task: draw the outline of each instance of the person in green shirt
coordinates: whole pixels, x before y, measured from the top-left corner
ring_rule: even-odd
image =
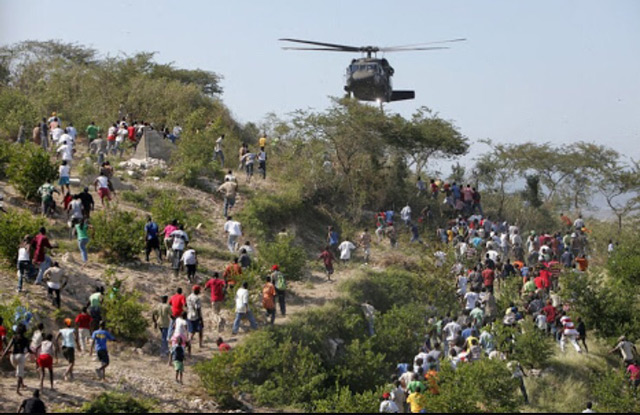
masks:
[[[78,244],[81,254],[83,263],[87,264],[86,263],[88,260],[88,254],[87,247],[89,240],[89,236],[88,232],[90,228],[87,219],[83,219],[81,222],[75,225],[75,232],[77,236]]]
[[[523,289],[523,295],[532,294],[533,292],[534,294],[537,289],[535,283],[532,278],[527,277],[527,282],[524,284]]]
[[[473,320],[477,321],[478,326],[483,324],[484,316],[484,312],[481,308],[476,305],[476,307],[475,308],[471,310],[469,314],[472,319]]]
[[[89,312],[92,319],[91,322],[91,333],[98,329],[100,321],[102,320],[101,311],[101,307],[103,299],[104,287],[96,287],[95,292],[89,296],[89,303],[88,301]]]
[[[426,391],[426,387],[423,382],[422,383],[419,379],[419,375],[416,373],[414,373],[412,381],[408,383],[407,387],[407,391],[410,393],[423,393]]]
[[[98,138],[98,134],[100,130],[95,124],[93,120],[86,130],[88,140],[87,141],[87,146],[89,147],[91,142],[96,139]]]

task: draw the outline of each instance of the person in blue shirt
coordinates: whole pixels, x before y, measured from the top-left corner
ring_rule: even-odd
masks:
[[[337,249],[339,242],[339,236],[338,232],[334,230],[333,226],[329,226],[328,229],[327,241],[329,246],[334,252],[335,255],[337,253]]]
[[[454,199],[454,203],[461,197],[460,188],[456,183],[457,182],[453,182],[451,189],[453,194]]]
[[[147,216],[147,222],[145,226],[145,235],[146,247],[145,251],[146,255],[146,261],[149,262],[149,256],[152,250],[156,251],[159,262],[162,262],[161,252],[159,243],[158,234],[159,229],[157,224],[152,220],[151,216]]]
[[[116,340],[114,336],[106,330],[106,325],[104,321],[100,323],[99,330],[94,331],[92,335],[92,341],[90,353],[90,357],[92,355],[95,348],[99,362],[101,366],[95,370],[99,379],[104,380],[106,367],[109,365],[109,357],[107,345],[107,342]]]

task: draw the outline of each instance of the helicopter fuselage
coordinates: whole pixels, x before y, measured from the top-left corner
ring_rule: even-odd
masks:
[[[346,84],[344,88],[346,92],[352,94],[357,99],[365,101],[369,101],[390,102],[392,93],[392,85],[391,78],[393,74],[393,69],[385,59],[369,58],[353,59],[351,63],[346,70]]]

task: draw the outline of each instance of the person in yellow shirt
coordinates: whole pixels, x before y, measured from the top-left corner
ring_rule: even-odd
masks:
[[[413,392],[407,397],[407,401],[410,405],[410,409],[411,413],[423,413],[425,412],[423,407],[421,406],[420,402],[422,398],[422,394],[421,394],[417,392]]]
[[[266,147],[267,136],[265,133],[263,136],[259,138],[259,146],[262,151],[264,151],[265,145]]]

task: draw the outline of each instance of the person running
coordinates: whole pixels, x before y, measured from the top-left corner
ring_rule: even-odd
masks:
[[[166,258],[170,261],[172,261],[172,256],[173,258],[171,246],[173,241],[171,235],[173,231],[178,230],[178,223],[177,219],[175,219],[165,226],[162,232],[163,236],[164,236],[163,241],[166,252]]]
[[[214,271],[213,276],[210,280],[206,282],[205,287],[211,290],[211,304],[214,316],[218,321],[216,325],[218,327],[218,331],[221,331],[220,328],[222,318],[220,315],[220,313],[225,296],[224,296],[226,284],[225,281],[220,278],[220,274]]]
[[[24,399],[17,410],[17,413],[25,413],[42,414],[46,414],[46,406],[40,398],[40,390],[36,388],[33,392],[32,398]]]
[[[63,193],[66,185],[67,192],[71,191],[70,190],[70,166],[66,160],[63,160],[59,168],[59,178],[58,183]]]
[[[55,214],[55,202],[53,196],[54,193],[60,194],[60,192],[48,181],[41,185],[38,190],[38,194],[41,199],[41,207],[42,215],[45,217]]]
[[[204,325],[202,313],[201,301],[199,296],[202,288],[198,285],[194,285],[192,288],[192,293],[188,296],[186,301],[188,330],[190,334],[189,343],[191,345],[197,332],[199,341],[199,348],[202,349],[203,345],[203,331]],[[189,354],[191,355],[191,348],[189,345]]]
[[[68,282],[68,278],[64,270],[59,266],[58,262],[54,262],[52,267],[48,268],[44,273],[43,278],[47,283],[48,290],[48,294],[53,304],[59,309],[61,304],[60,295],[60,291],[65,288]]]
[[[232,334],[236,335],[239,329],[241,320],[245,318],[248,318],[250,325],[252,329],[257,329],[258,327],[254,317],[250,309],[249,304],[249,299],[248,282],[244,282],[241,288],[237,289],[235,300],[235,317],[232,328]]]
[[[87,126],[86,130],[87,138],[87,148],[90,148],[91,142],[97,139],[100,131],[99,127],[96,126],[94,121],[90,121],[92,122]]]
[[[94,201],[92,196],[89,192],[89,188],[84,186],[83,192],[79,193],[78,196],[82,204],[82,213],[84,218],[89,219],[90,217],[91,211],[93,211],[95,206]]]
[[[160,302],[157,304],[152,313],[152,319],[154,324],[154,328],[160,331],[161,339],[161,350],[160,352],[161,356],[165,356],[169,353],[168,342],[168,335],[172,314],[171,307],[168,303],[168,296],[164,295],[160,297]]]
[[[326,271],[328,281],[331,281],[331,276],[334,272],[333,264],[334,256],[329,246],[326,246],[324,250],[319,255],[318,259],[322,260],[325,267],[325,273]]]
[[[175,377],[176,383],[183,384],[184,361],[185,357],[185,353],[182,338],[177,338],[176,343],[172,348],[170,355],[169,362],[169,366],[173,366],[175,370]]]
[[[562,352],[564,352],[566,340],[568,339],[575,348],[576,352],[581,353],[581,349],[577,342],[577,339],[579,335],[570,317],[566,315],[566,311],[562,311],[560,320],[563,330],[560,342],[560,347]]]
[[[181,263],[182,255],[185,249],[189,242],[188,234],[184,230],[184,226],[180,225],[178,229],[173,231],[170,235],[173,241],[172,244],[172,267],[174,271],[175,276],[177,277],[179,273],[181,267]]]
[[[26,336],[27,331],[26,326],[21,323],[17,325],[15,333],[11,340],[0,356],[0,361],[3,361],[5,355],[10,352],[10,361],[12,365],[16,370],[17,385],[16,392],[18,395],[22,395],[20,391],[21,388],[26,390],[28,388],[24,382],[26,354],[33,353],[30,349],[30,339]]]
[[[32,239],[29,235],[25,235],[19,247],[18,252],[18,262],[17,266],[18,270],[18,284],[17,291],[18,293],[22,292],[23,282],[28,276],[29,272],[32,267],[32,264],[30,256],[30,248]],[[2,351],[0,347],[0,352]]]
[[[218,187],[217,192],[219,193],[223,193],[224,197],[223,213],[223,217],[227,217],[230,209],[232,209],[235,204],[235,200],[238,186],[236,182],[229,177],[226,177],[224,183]]]
[[[233,253],[236,251],[237,246],[237,242],[240,236],[242,236],[242,231],[240,222],[233,220],[232,216],[228,216],[226,221],[224,225],[224,232],[228,235],[227,246],[230,252]]]
[[[258,172],[262,174],[263,180],[266,179],[266,167],[267,155],[265,151],[263,146],[260,151],[258,153],[257,158],[259,166],[258,168]]]
[[[580,343],[581,341],[586,353],[588,353],[588,348],[586,342],[587,333],[585,324],[581,317],[578,317],[576,321],[577,323],[576,329],[578,333],[578,340]]]
[[[266,312],[267,318],[270,318],[270,324],[273,325],[275,320],[276,314],[276,308],[274,298],[275,300],[276,292],[275,286],[272,283],[271,277],[267,275],[266,281],[263,287],[262,292],[262,305]]]
[[[45,369],[49,370],[50,386],[51,390],[54,390],[53,357],[55,353],[55,348],[53,342],[53,335],[49,333],[44,336],[44,338],[39,349],[39,353],[36,362],[40,375],[40,389],[43,389],[45,374]]]
[[[152,251],[156,251],[159,263],[162,263],[162,253],[160,248],[158,235],[159,229],[157,223],[153,221],[151,216],[147,216],[147,222],[144,229],[145,233],[145,239],[146,243],[145,250],[145,257],[147,262],[149,262],[149,256]]]
[[[191,248],[184,251],[181,260],[187,271],[187,275],[188,281],[192,283],[196,281],[196,273],[198,261],[196,251]]]
[[[77,331],[72,326],[72,321],[69,317],[64,320],[65,328],[59,330],[54,343],[58,345],[62,339],[62,344],[61,348],[63,356],[69,364],[63,376],[64,380],[73,380],[73,369],[75,361],[75,355],[76,345],[79,345],[80,343]]]
[[[87,307],[83,307],[81,312],[76,316],[75,320],[75,324],[77,329],[78,337],[78,342],[81,352],[88,352],[87,345],[88,340],[91,338],[91,317],[87,311]]]
[[[217,138],[215,144],[214,152],[213,161],[220,159],[220,165],[222,169],[224,166],[224,155],[222,147],[223,139],[224,141],[225,135],[223,134]]]
[[[337,252],[339,241],[339,236],[338,232],[334,230],[333,226],[328,226],[327,231],[327,243],[331,250],[334,254],[337,254]]]
[[[101,312],[102,304],[104,297],[103,295],[104,289],[103,287],[96,287],[94,293],[90,295],[87,306],[91,319],[91,333],[95,332],[99,327],[102,320]]]
[[[344,264],[345,264],[350,261],[351,257],[351,253],[356,247],[354,244],[347,239],[345,239],[337,248],[340,253],[340,258]]]
[[[110,362],[107,345],[108,341],[116,341],[115,337],[111,333],[106,330],[106,325],[104,321],[100,322],[99,330],[96,330],[92,335],[92,341],[90,351],[90,356],[92,355],[95,348],[100,365],[95,371],[99,380],[105,380],[106,370]]]
[[[257,157],[257,155],[249,150],[247,148],[247,152],[243,155],[241,159],[241,163],[244,162],[247,181],[247,183],[250,183],[252,176],[253,178],[254,170],[254,164]]]
[[[360,240],[359,245],[363,248],[364,254],[364,264],[368,264],[370,258],[372,237],[369,233],[367,228],[365,228],[363,232],[360,236]]]
[[[172,322],[171,322],[168,334],[168,338],[172,339],[173,332],[175,329],[175,321],[178,317],[182,315],[184,308],[186,305],[186,299],[183,293],[182,288],[178,287],[175,294],[170,298],[168,303],[171,307],[171,316]]]
[[[286,301],[285,303],[286,295],[286,291],[287,287],[286,280],[284,274],[280,271],[279,266],[276,264],[271,267],[271,279],[275,287],[276,293],[278,300],[280,310],[282,316],[286,316]]]
[[[635,344],[628,340],[625,335],[621,335],[618,339],[617,345],[607,353],[612,354],[619,351],[623,359],[625,366],[627,366],[637,358],[638,352]]]
[[[111,190],[112,186],[109,177],[101,173],[94,182],[94,187],[100,198],[103,209],[105,206],[105,199],[107,200],[106,204],[107,208],[111,199]]]
[[[89,224],[87,219],[83,219],[80,223],[76,224],[74,228],[74,231],[77,237],[78,245],[83,263],[85,265],[88,261],[88,253],[87,246],[89,242],[89,230],[93,228]]]

